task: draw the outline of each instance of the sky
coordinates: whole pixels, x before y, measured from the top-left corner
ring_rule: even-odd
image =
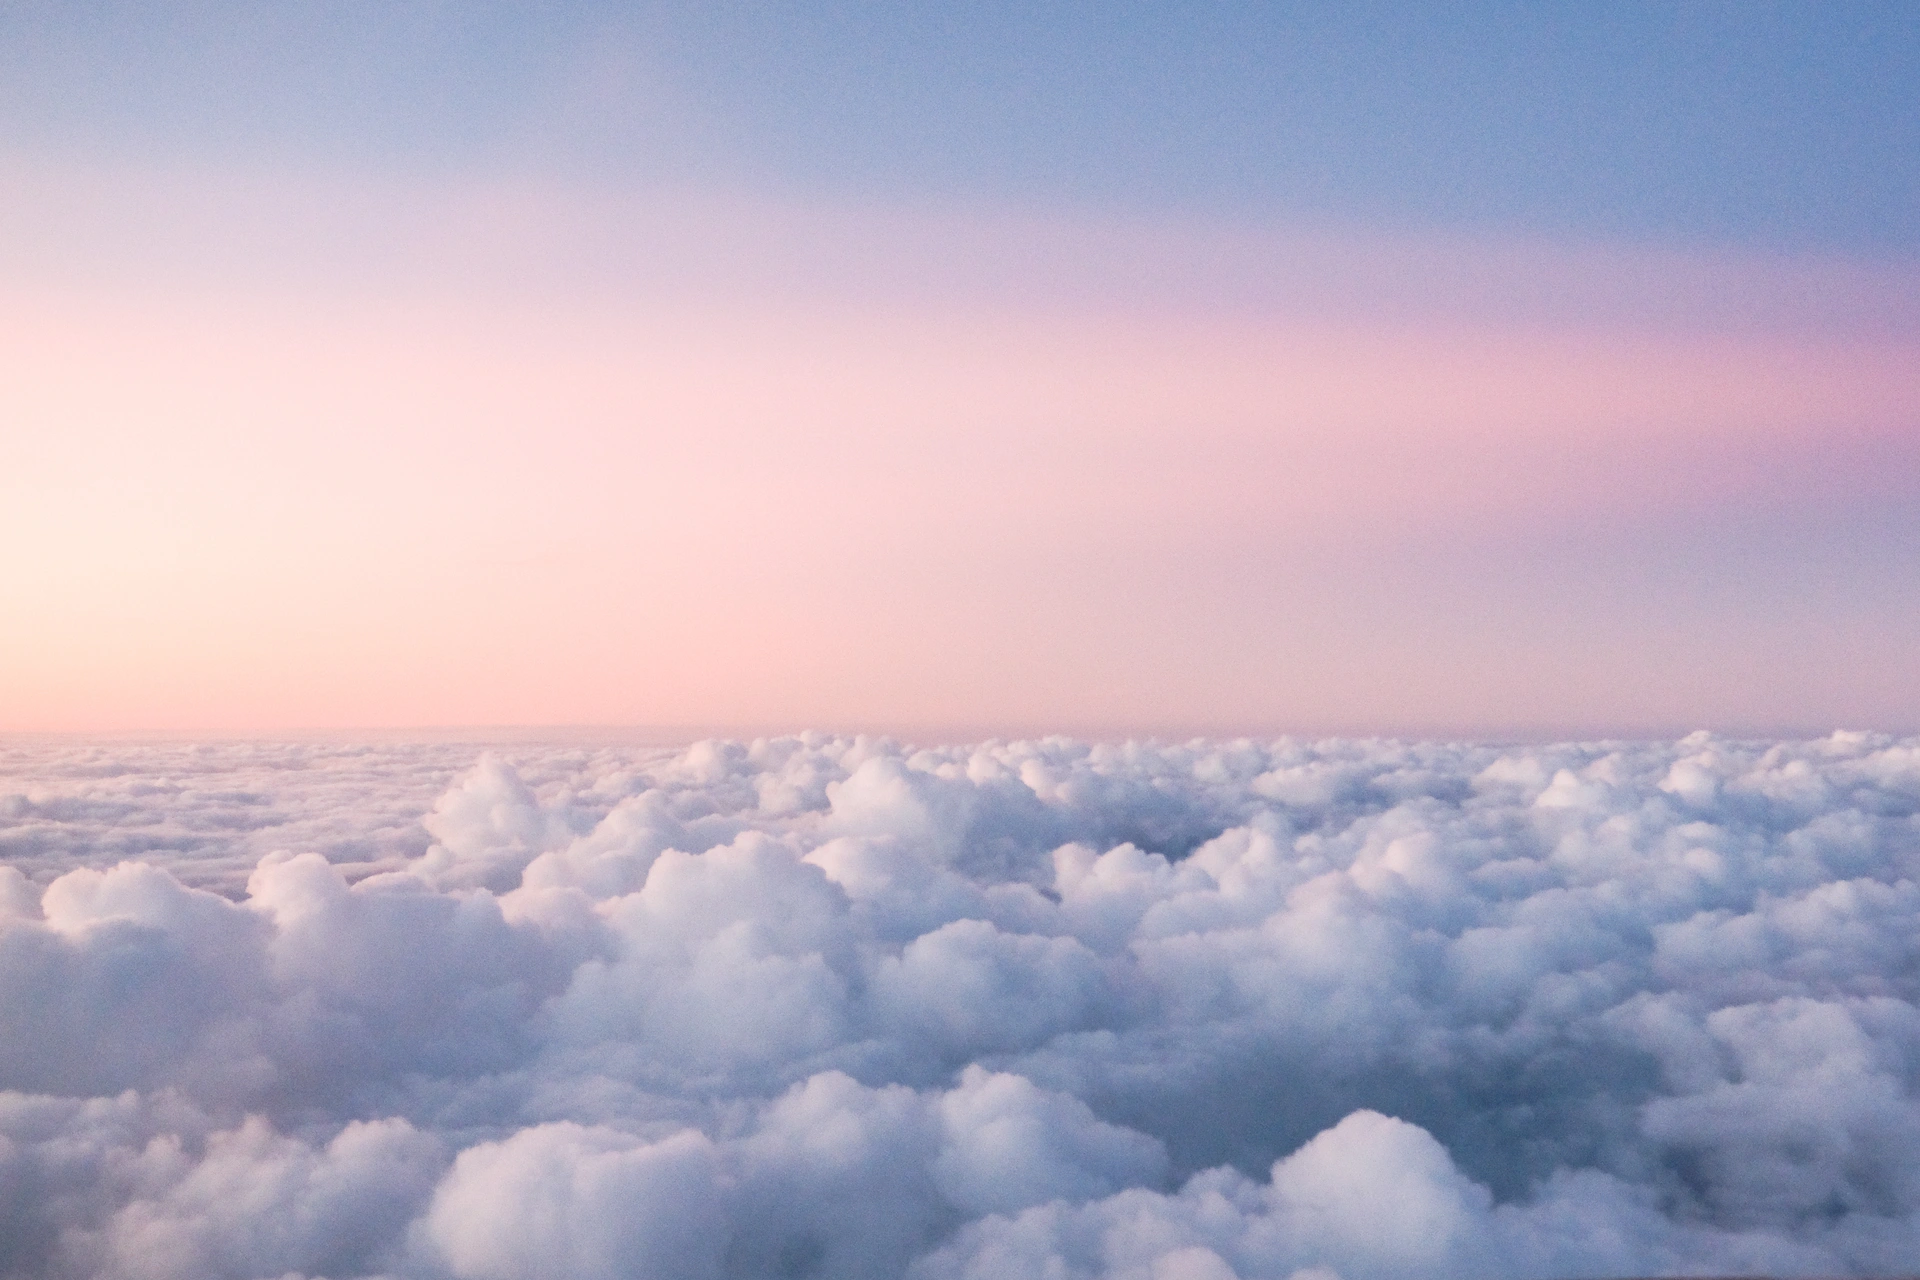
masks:
[[[0,22],[0,732],[187,732],[407,726],[646,725],[1009,733],[1363,732],[1513,736],[1920,727],[1920,217],[1920,20],[1903,4],[1180,6],[57,5],[7,1]]]

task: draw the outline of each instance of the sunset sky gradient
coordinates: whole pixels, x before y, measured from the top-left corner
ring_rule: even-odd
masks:
[[[0,5],[0,552],[0,730],[25,733],[568,725],[882,729],[911,733],[1320,731],[1503,735],[1920,727],[1920,26],[1902,5],[1468,6],[1441,28],[1423,6],[1379,6],[1340,22],[1319,7],[1219,6],[1198,17],[917,7],[689,12],[562,6],[121,7]]]

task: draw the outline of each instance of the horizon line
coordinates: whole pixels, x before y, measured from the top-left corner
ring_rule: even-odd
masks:
[[[1406,725],[1140,724],[1131,725],[994,723],[872,722],[831,725],[763,721],[717,722],[463,724],[234,727],[228,726],[91,729],[0,729],[0,744],[219,743],[295,743],[312,742],[474,745],[686,746],[701,741],[753,742],[817,734],[833,738],[871,738],[924,747],[1041,741],[1061,737],[1085,743],[1302,740],[1313,741],[1382,741],[1533,745],[1553,743],[1670,742],[1698,733],[1732,741],[1813,741],[1844,732],[1906,737],[1920,732],[1913,727],[1833,725],[1819,730],[1806,725],[1550,724],[1492,726]]]

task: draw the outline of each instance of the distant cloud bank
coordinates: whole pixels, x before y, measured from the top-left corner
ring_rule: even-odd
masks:
[[[1816,741],[1744,742],[1697,734],[1674,743],[1525,747],[1346,741],[1103,746],[1062,739],[929,750],[819,735],[673,750],[302,745],[0,747],[0,1277],[406,1277],[410,1280],[799,1277],[935,1280],[1478,1280],[1679,1273],[1892,1274],[1920,1258],[1920,740],[1845,733]]]

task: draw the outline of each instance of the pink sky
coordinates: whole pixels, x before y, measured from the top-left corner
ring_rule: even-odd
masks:
[[[69,224],[0,224],[0,365],[7,465],[0,472],[0,573],[10,585],[0,637],[0,730],[84,732],[412,725],[617,724],[1170,733],[1194,730],[1468,732],[1920,725],[1910,659],[1919,636],[1920,340],[1897,312],[1913,284],[1833,263],[1160,224],[1147,227],[977,211],[827,210],[711,200],[625,204],[558,192],[388,192],[274,184],[202,197],[185,181],[138,219],[114,213],[114,176],[41,173],[40,211],[69,200]]]

